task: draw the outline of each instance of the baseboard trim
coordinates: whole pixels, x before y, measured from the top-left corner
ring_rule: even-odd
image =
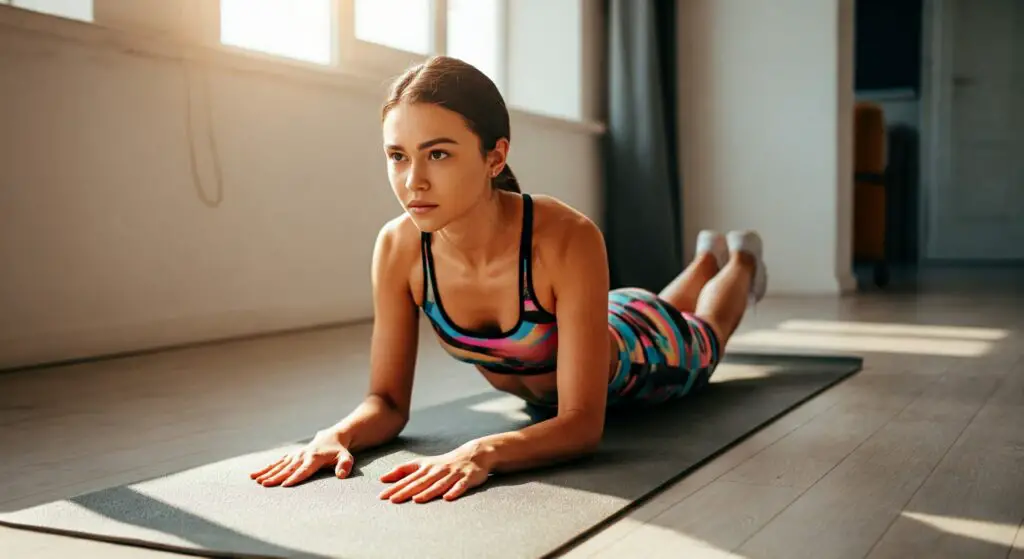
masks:
[[[373,318],[362,318],[352,320],[328,322],[292,328],[276,329],[244,334],[215,337],[194,341],[171,344],[157,345],[136,349],[122,351],[101,353],[86,356],[37,362],[7,367],[0,367],[0,374],[9,374],[44,369],[77,365],[117,359],[149,355],[163,352],[197,348],[239,342],[251,341],[273,337],[306,333],[350,326],[362,325],[372,323]]]

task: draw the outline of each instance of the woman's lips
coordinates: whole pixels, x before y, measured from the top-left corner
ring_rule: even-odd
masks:
[[[407,207],[410,212],[416,214],[425,214],[437,208],[437,205],[424,202],[410,202]]]

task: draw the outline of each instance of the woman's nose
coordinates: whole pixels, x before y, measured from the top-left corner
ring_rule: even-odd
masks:
[[[420,190],[425,190],[429,188],[429,184],[423,171],[417,164],[412,164],[406,176],[406,188],[411,191]]]

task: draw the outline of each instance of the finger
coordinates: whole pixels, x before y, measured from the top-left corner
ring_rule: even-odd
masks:
[[[269,471],[257,478],[257,482],[262,483],[268,479],[274,476],[282,470],[288,466],[292,459],[291,457],[286,457],[280,461]]]
[[[335,473],[338,478],[346,478],[350,473],[354,463],[354,459],[352,455],[348,453],[341,453],[339,457],[335,470]]]
[[[389,472],[380,477],[380,481],[389,483],[401,479],[406,476],[414,473],[420,469],[420,464],[416,462],[409,462],[396,467]]]
[[[460,478],[462,474],[455,472],[451,472],[434,483],[425,490],[417,494],[413,499],[416,503],[424,503],[440,495],[452,487]]]
[[[391,502],[396,503],[400,503],[409,499],[413,496],[421,492],[445,476],[449,473],[447,469],[442,469],[434,471],[430,471],[426,474],[421,476],[390,497]]]
[[[277,485],[297,469],[302,463],[301,456],[296,456],[282,468],[266,479],[262,482],[264,486],[268,486]]]
[[[460,479],[444,494],[443,499],[447,501],[451,501],[463,495],[470,487],[470,478],[467,476]]]
[[[286,487],[291,486],[307,478],[319,469],[321,465],[311,456],[307,456],[289,477],[284,480],[281,485]]]
[[[250,478],[254,479],[265,474],[277,466],[285,457],[282,457],[263,468],[257,471],[250,473]]]
[[[407,475],[399,480],[393,485],[385,489],[380,495],[380,499],[387,499],[396,493],[404,489],[419,479],[424,475],[429,472],[429,468],[422,466],[417,469],[417,471]]]

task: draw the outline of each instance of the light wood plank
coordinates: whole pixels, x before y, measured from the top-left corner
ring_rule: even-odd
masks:
[[[992,393],[1000,378],[990,374],[950,374],[932,386],[880,430],[873,435],[736,551],[741,555],[762,558],[819,558],[826,549],[830,558],[864,557]]]
[[[646,557],[655,553],[660,549],[672,549],[683,557],[710,550],[727,553],[740,545],[804,492],[800,487],[746,484],[718,480],[702,488],[596,555],[597,559],[611,559],[617,557]]]
[[[12,529],[0,525],[0,557],[32,559],[39,558],[112,559],[184,559],[190,556],[156,550],[69,537],[57,536],[43,533]]]
[[[606,548],[622,549],[616,542],[626,539],[625,548],[634,540],[646,541],[651,538],[640,529],[653,521],[657,527],[671,525],[658,517],[718,479],[725,479],[753,458],[762,456],[773,447],[799,431],[843,409],[856,409],[860,406],[872,411],[884,401],[896,404],[894,409],[902,407],[913,397],[922,393],[926,385],[934,380],[930,375],[901,374],[893,375],[875,369],[867,368],[860,373],[807,402],[682,480],[654,498],[647,504],[597,534],[567,554],[569,558],[607,556]],[[894,394],[903,391],[903,397],[897,398]],[[707,509],[713,514],[719,509]],[[880,400],[879,393],[886,395]]]
[[[869,555],[871,559],[896,559],[906,557],[1003,559],[1009,552],[1024,514],[1024,478],[1021,474],[1024,459],[1024,372],[1014,371],[982,409]]]
[[[827,414],[802,426],[723,476],[722,480],[753,484],[769,484],[805,488],[809,488],[864,441],[885,425],[912,401],[921,395],[936,378],[927,374],[906,372],[891,377],[873,376],[862,377],[865,382],[853,385],[859,388],[863,384],[864,390],[854,391]]]
[[[1024,520],[1022,520],[1013,543],[1011,551],[1007,558],[1008,559],[1024,559]]]
[[[841,384],[804,403],[712,461],[699,468],[624,517],[569,551],[563,556],[567,559],[578,559],[598,555],[610,546],[643,526],[649,521],[707,485],[797,428],[828,410],[844,397],[845,393],[853,391],[848,386]]]

